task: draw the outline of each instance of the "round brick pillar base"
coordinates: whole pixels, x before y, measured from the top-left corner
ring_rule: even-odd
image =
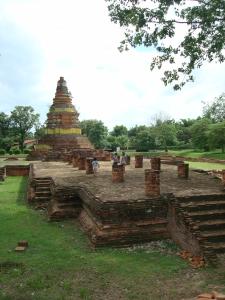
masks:
[[[136,155],[135,158],[135,168],[143,168],[143,155]]]
[[[81,170],[86,170],[86,158],[84,157],[79,157],[78,162],[78,169]]]
[[[178,172],[178,176],[179,178],[183,178],[188,179],[189,175],[189,164],[183,163],[180,164],[179,163],[177,168]]]
[[[124,165],[116,165],[112,167],[112,182],[118,183],[119,182],[123,182],[124,180]]]
[[[93,158],[86,158],[86,173],[87,175],[92,174],[94,174],[93,168],[92,164]]]
[[[160,196],[160,171],[158,170],[146,169],[145,172],[145,195],[148,196],[153,197]]]
[[[161,168],[161,161],[160,157],[152,157],[151,160],[151,169],[156,170],[160,170]]]

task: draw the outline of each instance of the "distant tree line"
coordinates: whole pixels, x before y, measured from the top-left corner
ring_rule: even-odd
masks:
[[[182,119],[178,121],[162,115],[155,116],[152,124],[148,126],[144,125],[137,125],[129,129],[122,125],[116,125],[110,132],[101,120],[86,120],[79,122],[83,133],[87,135],[96,148],[108,148],[115,150],[118,146],[122,149],[134,149],[138,151],[146,151],[156,149],[168,151],[168,149],[189,149],[193,148],[206,151],[220,147],[223,153],[225,150],[225,93],[217,98],[215,98],[212,104],[204,103],[203,106],[203,114],[195,119]]]
[[[97,149],[102,148],[115,150],[119,147],[124,150],[129,149],[133,149],[137,151],[159,150],[180,149],[197,149],[207,151],[213,149],[220,148],[224,153],[225,149],[225,93],[216,98],[211,104],[207,103],[203,103],[203,114],[195,119],[183,119],[176,121],[162,114],[156,115],[149,126],[145,125],[137,125],[129,129],[123,125],[116,125],[110,132],[101,120],[84,120],[79,123],[83,134],[87,135],[90,140]],[[44,126],[40,126],[39,119],[39,114],[35,113],[34,109],[30,106],[16,106],[9,116],[0,111],[0,152],[9,152],[13,145],[18,144],[20,151],[23,151],[25,139],[38,138],[42,137],[44,133]]]

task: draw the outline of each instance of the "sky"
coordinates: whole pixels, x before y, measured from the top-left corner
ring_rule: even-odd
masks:
[[[108,14],[106,2],[102,0],[0,0],[0,112],[10,113],[16,105],[31,105],[40,115],[40,119],[42,123],[46,120],[46,115],[54,97],[57,81],[61,75],[66,79],[68,87],[73,96],[73,103],[80,114],[80,120],[91,119],[102,120],[110,130],[116,125],[124,125],[130,128],[136,125],[150,125],[154,116],[163,113],[177,120],[184,118],[195,118],[202,114],[202,101],[209,102],[224,92],[225,86],[225,71],[224,64],[206,64],[195,73],[195,82],[187,84],[181,91],[174,91],[172,86],[165,87],[161,80],[162,74],[161,70],[150,71],[150,62],[155,52],[150,49],[139,48],[121,53],[117,49],[123,37],[123,29],[111,22]]]

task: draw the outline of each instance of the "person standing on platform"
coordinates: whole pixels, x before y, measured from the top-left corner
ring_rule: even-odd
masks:
[[[92,162],[93,172],[94,172],[94,176],[96,176],[99,168],[100,166],[100,165],[97,159],[95,157]]]

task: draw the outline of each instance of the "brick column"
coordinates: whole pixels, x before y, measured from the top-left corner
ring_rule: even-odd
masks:
[[[123,182],[124,180],[124,166],[122,165],[116,165],[112,167],[112,182]]]
[[[86,158],[86,174],[94,174],[93,168],[92,164],[93,158]]]
[[[161,161],[160,157],[152,157],[151,160],[151,169],[156,170],[160,170],[161,168]]]
[[[84,157],[79,157],[78,160],[78,169],[81,170],[86,170],[86,158]]]
[[[135,168],[143,168],[143,155],[136,155],[135,158]]]
[[[180,163],[182,164],[178,164],[178,169],[177,167],[178,172],[178,176],[179,178],[183,178],[188,179],[189,175],[189,164],[185,163]]]
[[[151,197],[161,196],[160,195],[160,171],[158,170],[146,169],[145,172],[145,195]]]

